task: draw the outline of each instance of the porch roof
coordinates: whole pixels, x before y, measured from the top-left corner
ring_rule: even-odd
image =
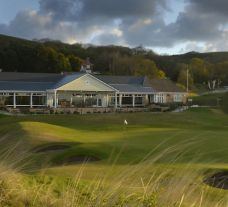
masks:
[[[21,91],[38,92],[44,92],[49,88],[51,88],[54,83],[52,82],[31,82],[13,81],[0,81],[0,91]]]

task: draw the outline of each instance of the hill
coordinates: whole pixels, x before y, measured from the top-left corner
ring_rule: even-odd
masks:
[[[181,55],[175,55],[171,56],[165,55],[159,55],[142,47],[132,48],[111,45],[109,46],[100,46],[77,44],[70,45],[59,41],[47,39],[31,41],[3,35],[0,35],[0,68],[5,71],[32,72],[51,72],[56,73],[64,71],[78,71],[83,60],[89,57],[94,65],[94,70],[104,74],[125,75],[147,75],[153,77],[164,77],[164,75],[185,86],[186,81],[185,72],[187,68],[190,68],[190,88],[195,84],[200,84],[209,82],[215,80],[218,86],[228,84],[228,52],[200,53],[192,52]]]

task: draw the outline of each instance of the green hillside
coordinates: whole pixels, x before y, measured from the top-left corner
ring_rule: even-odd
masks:
[[[148,50],[142,47],[130,48],[119,46],[98,46],[78,44],[69,45],[58,41],[45,40],[39,41],[32,41],[1,35],[0,36],[0,68],[4,71],[33,72],[45,72],[58,73],[64,71],[78,71],[83,60],[89,57],[94,66],[94,70],[104,74],[123,75],[146,75],[152,78],[160,78],[165,76],[183,85],[186,85],[186,70],[189,68],[190,88],[193,89],[199,85],[203,85],[207,89],[207,83],[216,80],[216,87],[220,87],[228,84],[228,52],[202,53],[193,52],[181,55],[168,56],[155,54],[152,50]]]

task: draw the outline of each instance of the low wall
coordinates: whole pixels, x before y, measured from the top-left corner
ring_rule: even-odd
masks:
[[[98,108],[74,108],[70,107],[72,108],[56,108],[58,109],[50,108],[18,108],[14,109],[12,108],[8,108],[7,112],[8,111],[11,113],[21,113],[44,114],[84,114],[103,113],[112,113],[117,112],[117,113],[144,112],[148,112],[152,110],[148,107],[148,108],[143,107],[139,108],[135,107],[136,108],[117,108],[117,109],[110,107],[112,108],[102,108],[104,107]]]
[[[50,110],[52,112],[50,113],[61,114],[82,114],[99,113],[110,113],[115,112],[115,109],[113,108],[59,108]]]

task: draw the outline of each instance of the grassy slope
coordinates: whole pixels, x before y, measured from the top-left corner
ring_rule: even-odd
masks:
[[[145,177],[149,177],[154,173],[161,175],[165,173],[176,176],[178,180],[178,185],[184,185],[189,182],[188,179],[193,179],[198,183],[202,182],[202,177],[198,177],[200,171],[210,168],[228,169],[228,116],[219,110],[212,109],[194,109],[190,111],[182,113],[167,113],[161,114],[147,113],[125,114],[94,114],[82,116],[74,115],[58,115],[48,116],[44,115],[15,117],[3,116],[0,117],[0,130],[2,137],[0,149],[2,156],[6,161],[5,155],[11,159],[17,160],[17,158],[21,159],[24,151],[44,144],[63,143],[69,143],[72,147],[64,151],[36,154],[32,154],[32,162],[29,166],[29,170],[38,168],[42,166],[46,173],[53,176],[60,182],[66,177],[70,176],[77,177],[82,167],[81,165],[59,166],[54,166],[61,160],[71,155],[84,154],[94,155],[102,159],[101,161],[83,166],[83,173],[82,177],[85,183],[102,179],[102,176],[108,174],[105,182],[109,185],[114,186],[121,180],[129,179],[133,186],[140,185],[135,178],[136,175]],[[208,195],[211,195],[208,201],[218,195],[222,198],[224,198],[225,193],[211,188]],[[147,153],[152,153],[147,162],[139,165],[131,165],[139,162],[149,154]],[[169,192],[179,191],[175,179],[167,186],[178,189]],[[50,168],[46,168],[45,164],[51,160],[55,164]],[[129,126],[123,127],[123,119],[128,119]],[[7,148],[12,148],[10,154]],[[164,151],[170,148],[170,152]],[[114,169],[112,165],[115,161]],[[136,173],[131,175],[132,171]]]
[[[56,116],[38,116],[12,117],[2,117],[0,120],[0,130],[11,138],[3,142],[2,146],[10,140],[12,144],[19,141],[23,143],[23,148],[36,146],[40,144],[58,142],[73,142],[72,148],[64,152],[58,153],[57,157],[60,159],[71,154],[92,154],[102,158],[101,163],[106,163],[112,151],[115,151],[112,157],[116,157],[119,152],[121,152],[118,160],[118,164],[123,164],[140,161],[149,153],[153,151],[160,152],[171,146],[182,147],[186,148],[184,153],[178,162],[193,161],[197,163],[205,163],[209,162],[224,163],[228,163],[228,144],[227,140],[228,134],[228,122],[227,115],[215,110],[204,109],[204,110],[200,109],[184,113],[174,114],[169,113],[165,114],[153,114],[149,113],[133,114],[118,114],[75,116],[66,116],[62,115]],[[126,118],[130,124],[126,127],[123,126],[123,120]],[[163,158],[159,162],[165,162],[169,161],[169,157]]]

